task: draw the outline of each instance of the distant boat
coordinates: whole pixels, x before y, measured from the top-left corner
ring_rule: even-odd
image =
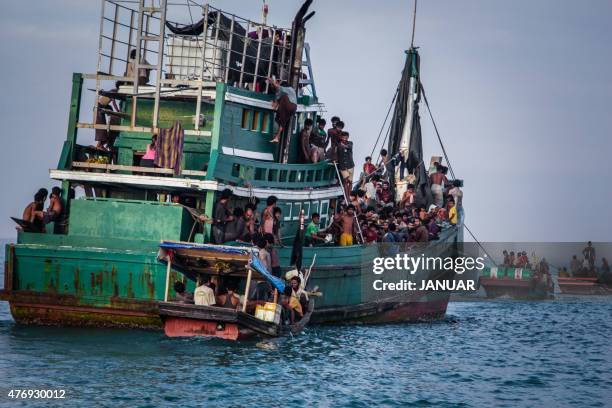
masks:
[[[560,291],[562,294],[575,295],[612,295],[612,288],[606,284],[598,283],[598,279],[593,277],[559,277],[558,282]]]
[[[487,298],[506,298],[527,300],[548,299],[553,297],[553,287],[550,275],[544,273],[542,277],[537,277],[533,270],[528,268],[498,267],[487,267],[482,270],[479,280],[479,284],[484,287]]]

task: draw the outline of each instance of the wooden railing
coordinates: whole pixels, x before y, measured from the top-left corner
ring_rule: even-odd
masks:
[[[214,177],[237,185],[249,185],[253,187],[267,187],[293,189],[302,189],[312,187],[330,187],[336,185],[337,181],[334,167],[327,161],[311,164],[284,164],[251,160],[240,157],[220,154],[215,167]]]

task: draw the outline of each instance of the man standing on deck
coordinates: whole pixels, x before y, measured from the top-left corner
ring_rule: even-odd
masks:
[[[341,175],[346,197],[348,198],[351,190],[354,170],[353,151],[353,142],[348,141],[349,133],[343,131],[341,134],[337,152],[338,156],[338,168]]]
[[[351,204],[347,206],[347,211],[342,217],[342,233],[340,237],[340,246],[353,246],[353,241],[355,225],[355,217],[354,213],[355,209],[353,205]]]
[[[594,267],[596,255],[595,254],[595,250],[593,246],[591,241],[589,241],[587,245],[584,249],[582,253],[584,257],[588,262],[590,268]]]
[[[300,145],[302,156],[304,163],[309,163],[314,162],[314,160],[311,149],[310,140],[313,128],[313,123],[312,119],[307,118],[304,122],[304,126],[300,134]]]
[[[337,159],[337,147],[339,142],[340,136],[342,132],[345,124],[336,117],[332,117],[332,128],[328,130],[328,134],[327,139],[330,143],[330,146],[326,153],[326,158],[333,161]],[[335,123],[334,120],[336,119],[338,120]]]
[[[232,221],[233,218],[228,207],[229,200],[232,194],[231,189],[226,189],[221,192],[220,198],[215,206],[213,219],[212,234],[213,242],[217,244],[222,244],[225,239],[225,229],[228,222]]]

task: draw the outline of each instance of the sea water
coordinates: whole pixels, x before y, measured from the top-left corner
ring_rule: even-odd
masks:
[[[434,323],[364,326],[312,326],[296,337],[233,343],[214,339],[168,339],[161,332],[19,326],[12,321],[6,301],[0,303],[0,405],[14,406],[19,404],[8,397],[10,389],[44,389],[65,390],[65,399],[50,403],[59,406],[129,406],[154,407],[167,405],[228,407],[243,406],[326,406],[330,407],[415,406],[500,406],[515,407],[612,406],[612,301],[604,298],[565,298],[553,301],[483,301],[450,303],[445,320]],[[22,406],[40,406],[47,403],[40,400],[22,400]]]

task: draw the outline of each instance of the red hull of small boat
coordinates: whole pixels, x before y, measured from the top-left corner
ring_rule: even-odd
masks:
[[[249,329],[242,329],[235,323],[221,323],[210,321],[199,320],[173,317],[166,317],[164,324],[164,328],[165,334],[169,337],[210,337],[219,338],[227,340],[242,340],[253,336],[254,332]]]

